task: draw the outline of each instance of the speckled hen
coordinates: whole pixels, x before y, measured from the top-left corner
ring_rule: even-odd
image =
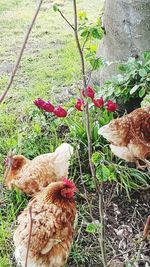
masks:
[[[27,248],[29,244],[27,267],[62,267],[66,262],[68,258],[71,246],[73,240],[74,226],[73,227],[76,214],[76,210],[75,203],[73,199],[73,195],[76,188],[73,182],[65,178],[62,180],[64,181],[54,182],[47,186],[42,192],[38,193],[34,199],[29,202],[28,206],[24,210],[18,217],[18,226],[14,234],[15,256],[17,263],[24,267],[26,259]],[[32,220],[32,228],[30,223],[31,219],[29,209],[31,210]],[[30,230],[31,230],[30,243],[28,243]]]
[[[116,156],[121,158],[129,162],[136,162],[138,168],[143,168],[143,166],[140,166],[138,161],[141,160],[145,162],[148,169],[150,170],[150,163],[148,160],[150,156],[150,107],[146,107],[144,108],[139,108],[135,110],[129,114],[117,119],[112,120],[108,125],[106,125],[99,129],[99,134],[106,138],[111,143],[110,147],[112,151]]]
[[[38,156],[32,160],[30,160],[21,155],[17,155],[13,156],[12,160],[12,164],[5,181],[6,186],[10,189],[14,185],[20,189],[27,194],[31,196],[40,191],[50,183],[54,181],[60,180],[64,177],[68,176],[69,161],[71,156],[73,152],[73,148],[70,144],[64,143],[56,149],[54,153],[49,153]],[[7,173],[7,168],[6,171]]]

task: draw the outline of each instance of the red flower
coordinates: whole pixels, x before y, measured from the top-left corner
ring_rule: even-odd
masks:
[[[110,100],[108,100],[108,102],[106,104],[106,108],[109,112],[113,112],[117,110],[118,106],[118,104]]]
[[[93,102],[96,107],[101,108],[104,106],[104,102],[103,97],[101,97],[97,99],[93,99]]]
[[[92,87],[90,86],[88,86],[87,89],[87,96],[91,98],[91,99],[95,99],[94,98],[95,93]],[[86,97],[85,92],[85,90],[82,90],[82,94],[85,98]]]
[[[83,111],[82,107],[85,103],[83,99],[78,98],[76,104],[75,103],[75,108],[80,111]]]
[[[40,98],[39,98],[35,100],[34,99],[34,103],[38,108],[43,109],[43,105],[44,106],[46,102]]]
[[[54,109],[53,113],[58,117],[66,117],[67,115],[67,111],[65,110],[60,106],[59,106],[55,109]]]
[[[46,111],[47,112],[51,112],[49,113],[53,112],[54,108],[54,107],[50,102],[50,101],[45,102],[45,101],[40,98],[39,98],[35,100],[34,103],[38,108]]]
[[[45,112],[50,112],[50,113],[54,111],[54,107],[50,102],[49,100],[48,103],[47,101],[43,107],[43,110],[47,111]]]

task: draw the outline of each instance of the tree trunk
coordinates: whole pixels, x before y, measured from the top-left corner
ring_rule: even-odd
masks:
[[[98,55],[108,62],[108,66],[104,68],[98,72],[94,75],[95,82],[101,85],[105,81],[110,79],[112,75],[117,72],[117,66],[116,68],[118,62],[126,61],[130,56],[137,57],[143,52],[150,50],[150,0],[106,0],[104,7],[104,15],[103,17],[106,34],[104,36],[100,44]]]

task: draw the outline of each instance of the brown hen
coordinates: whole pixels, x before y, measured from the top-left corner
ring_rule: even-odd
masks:
[[[139,165],[138,159],[145,162],[149,170],[150,168],[150,162],[147,160],[150,156],[150,107],[146,107],[144,108],[139,108],[135,110],[129,114],[117,119],[112,120],[108,125],[106,125],[99,129],[99,133],[111,143],[110,147],[112,151],[116,156],[121,158],[129,162],[136,162],[138,168],[143,167]]]
[[[50,184],[31,201],[18,218],[18,226],[14,234],[15,251],[15,255],[17,263],[24,267],[27,255],[27,248],[29,245],[27,265],[29,267],[62,267],[66,262],[68,258],[72,243],[73,239],[74,227],[73,227],[76,214],[76,210],[75,203],[73,199],[73,195],[76,188],[73,182],[65,178],[64,177],[63,181],[55,182]],[[30,221],[32,216],[32,228]],[[28,241],[30,236],[30,242]]]
[[[29,195],[33,195],[41,190],[45,187],[51,182],[56,181],[68,176],[69,161],[72,154],[73,150],[72,146],[66,143],[64,143],[56,149],[54,153],[49,153],[38,156],[32,160],[30,160],[21,155],[17,155],[13,156],[11,168],[8,172],[6,168],[7,175],[3,174],[6,176],[5,183],[8,188],[11,189],[13,185],[14,185],[20,189],[24,192]]]

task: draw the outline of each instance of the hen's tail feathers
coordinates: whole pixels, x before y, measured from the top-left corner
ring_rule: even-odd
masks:
[[[68,175],[69,161],[73,153],[73,148],[70,144],[66,143],[64,143],[58,147],[55,151],[54,153],[55,155],[55,171],[58,176],[58,177],[62,178],[60,177],[67,177]]]

